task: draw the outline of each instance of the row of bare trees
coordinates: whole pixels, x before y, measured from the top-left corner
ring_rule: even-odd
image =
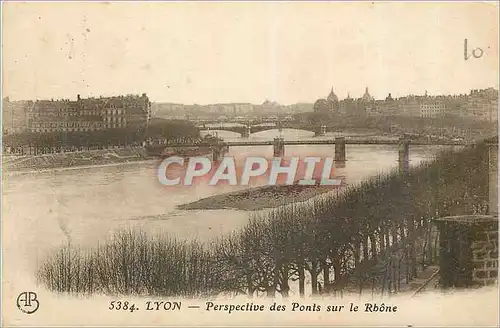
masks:
[[[377,176],[345,191],[336,196],[324,196],[309,202],[283,206],[252,216],[247,225],[240,230],[204,245],[196,242],[182,242],[165,237],[152,237],[132,231],[121,233],[109,244],[86,252],[67,247],[44,263],[39,272],[39,278],[53,290],[63,292],[95,293],[132,293],[136,294],[197,296],[240,293],[252,296],[262,293],[272,296],[278,293],[286,297],[292,292],[292,281],[298,281],[298,293],[302,295],[343,290],[354,284],[358,287],[365,281],[372,267],[403,249],[407,256],[408,275],[415,278],[420,262],[417,257],[433,218],[449,215],[486,213],[488,176],[487,146],[479,145],[460,152],[448,152],[431,162],[425,163],[405,174],[397,172]]]

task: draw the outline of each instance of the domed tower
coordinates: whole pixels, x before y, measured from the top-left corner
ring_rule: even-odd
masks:
[[[337,111],[339,108],[339,100],[337,96],[334,92],[332,87],[331,91],[327,98],[328,105],[331,111]]]
[[[327,101],[330,102],[338,102],[338,98],[336,94],[334,93],[333,88],[333,86],[331,90],[331,91],[327,98]]]
[[[366,87],[365,90],[365,92],[363,96],[362,95],[362,100],[365,102],[369,102],[373,101],[374,98],[371,96],[368,90],[368,87]]]
[[[314,103],[313,110],[314,112],[319,113],[328,113],[329,109],[328,101],[327,101],[324,99],[319,99]]]

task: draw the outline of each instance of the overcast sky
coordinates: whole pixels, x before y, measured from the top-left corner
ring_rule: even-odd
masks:
[[[498,87],[498,8],[494,4],[436,3],[198,3],[4,3],[3,48],[4,95],[14,99],[76,98],[76,94],[92,96],[147,92],[152,101],[205,104],[223,102],[242,102],[261,103],[267,99],[281,103],[312,102],[320,97],[326,97],[332,86],[339,98],[345,98],[348,92],[354,97],[360,97],[367,85],[373,97],[384,98],[390,92],[395,96],[428,92],[432,94],[464,93],[473,88]],[[476,46],[484,50],[482,58],[464,60],[464,38],[468,38],[469,52]]]

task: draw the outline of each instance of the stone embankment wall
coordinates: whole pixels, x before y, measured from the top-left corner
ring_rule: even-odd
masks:
[[[498,279],[498,230],[493,228],[477,233],[476,240],[472,242],[473,269],[472,278],[473,281],[481,285],[487,285],[494,284]]]
[[[18,171],[43,170],[50,169],[76,167],[82,166],[107,165],[125,163],[139,161],[147,159],[147,155],[146,150],[142,147],[129,147],[125,148],[115,148],[61,153],[43,154],[45,155],[3,156],[3,169],[11,172]]]

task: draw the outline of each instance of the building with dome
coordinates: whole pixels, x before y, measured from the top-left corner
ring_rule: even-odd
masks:
[[[352,98],[349,92],[346,98],[340,101],[340,114],[353,117],[364,117],[366,114],[367,108],[370,107],[373,98],[366,92],[364,96],[360,98]]]
[[[368,87],[366,87],[365,90],[365,92],[363,96],[362,97],[362,101],[365,102],[370,102],[374,101],[374,99],[370,94],[368,90]]]
[[[327,101],[330,102],[338,102],[339,100],[337,96],[334,92],[332,86],[332,88],[329,95],[328,94]]]
[[[326,98],[318,99],[313,107],[315,112],[337,114],[341,116],[359,117],[360,118],[368,116],[404,116],[428,118],[436,118],[451,115],[463,118],[468,118],[493,123],[498,121],[498,90],[492,88],[481,90],[472,90],[470,94],[448,95],[429,95],[427,91],[422,95],[409,95],[401,97],[395,97],[389,92],[386,97],[381,99],[375,99],[370,93],[368,87],[365,87],[365,91],[363,95],[359,97],[353,97],[348,93],[345,99],[340,100],[332,88]]]
[[[334,92],[332,86],[332,88],[326,100],[327,100],[328,105],[331,112],[338,112],[340,107],[339,105],[339,101],[338,97]]]

